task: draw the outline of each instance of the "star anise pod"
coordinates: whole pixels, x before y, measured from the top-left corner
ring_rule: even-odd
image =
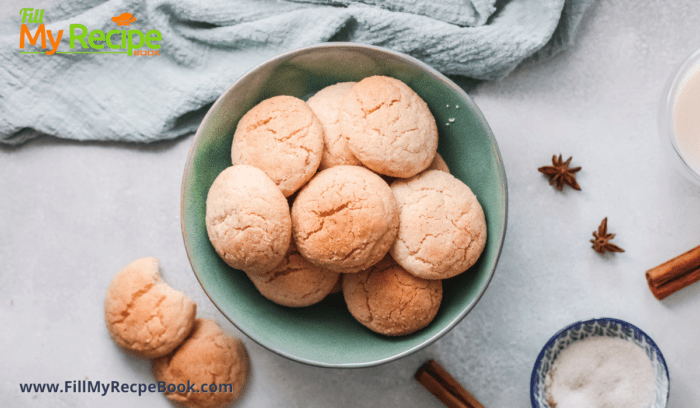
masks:
[[[545,166],[538,168],[538,171],[548,176],[550,180],[549,184],[554,185],[557,190],[562,191],[565,184],[576,190],[581,190],[575,178],[574,172],[575,173],[581,170],[581,167],[569,168],[572,157],[571,157],[563,163],[561,153],[557,159],[557,155],[553,155],[552,160],[553,166]]]
[[[607,234],[607,218],[608,217],[604,218],[599,227],[597,232],[593,232],[594,239],[589,241],[593,244],[592,248],[598,253],[603,254],[606,252],[625,252],[624,250],[616,245],[609,242],[611,240],[615,237],[615,234]]]

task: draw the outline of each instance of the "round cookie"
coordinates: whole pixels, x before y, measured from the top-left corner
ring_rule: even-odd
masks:
[[[380,177],[364,167],[354,166],[336,166],[320,172],[300,191],[292,207],[292,225],[294,239],[301,255],[313,263],[336,272],[349,273],[358,272],[376,263],[384,257],[395,238],[399,227],[398,206],[389,186]]]
[[[360,273],[343,276],[343,294],[349,310],[358,322],[375,332],[391,336],[399,336],[409,334],[425,327],[431,322],[437,313],[442,299],[442,280],[428,280],[416,277],[410,274],[387,257],[387,259]]]
[[[249,277],[261,294],[268,299],[280,305],[291,307],[305,307],[320,302],[333,290],[339,280],[339,273],[328,270],[311,263],[301,256],[292,242],[286,256],[279,265],[269,272],[263,275],[249,275]]]
[[[217,176],[209,190],[206,205],[206,227],[209,238],[216,251],[229,266],[253,274],[262,274],[274,268],[284,257],[289,247],[291,236],[291,220],[287,201],[278,188],[262,170],[248,165],[238,165],[227,168]]]
[[[124,348],[133,352],[139,357],[154,358],[168,354],[178,346],[189,334],[194,324],[197,310],[196,304],[184,294],[171,288],[160,278],[158,260],[153,258],[142,258],[131,263],[115,275],[107,291],[104,308],[106,326],[114,341]]]
[[[464,183],[447,173],[436,170],[429,170],[407,180],[398,180],[390,185],[400,207],[400,226],[398,235],[390,251],[391,256],[404,268],[413,275],[426,279],[446,279],[464,272],[476,262],[484,248],[487,234],[484,212],[476,197]]]
[[[425,170],[437,170],[442,171],[447,173],[451,173],[446,163],[439,153],[436,153],[435,157],[433,161],[429,167]]]
[[[276,96],[263,101],[251,109],[240,119],[233,137],[231,156],[233,165],[244,164],[262,169],[280,189],[286,198],[306,183],[315,173],[321,160],[323,149],[323,129],[317,117],[305,102],[292,96]]]
[[[347,138],[349,148],[357,159],[364,165],[375,172],[394,177],[408,178],[426,169],[432,162],[436,153],[438,142],[438,134],[435,120],[426,103],[407,85],[396,79],[383,76],[373,76],[364,79],[356,84],[344,99],[340,114],[340,123],[341,133]]]
[[[239,339],[226,335],[213,321],[205,319],[197,319],[191,334],[172,354],[153,360],[152,371],[156,381],[162,381],[168,384],[194,384],[195,392],[184,390],[166,390],[165,394],[168,399],[185,407],[198,408],[220,407],[235,401],[242,393],[246,385],[250,369],[249,359],[244,345]],[[218,388],[215,392],[211,392],[211,384],[225,389]]]
[[[360,165],[360,161],[354,156],[348,147],[346,138],[340,133],[339,117],[342,101],[356,83],[354,82],[344,82],[332,85],[325,88],[318,92],[312,97],[308,99],[307,104],[315,113],[322,125],[324,136],[324,146],[321,160],[319,170],[339,165]]]

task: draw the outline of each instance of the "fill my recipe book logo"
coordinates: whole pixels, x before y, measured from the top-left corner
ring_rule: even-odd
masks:
[[[157,30],[150,30],[145,33],[136,29],[113,29],[106,32],[98,29],[90,30],[84,24],[70,24],[67,39],[69,50],[58,51],[62,39],[66,40],[63,29],[53,32],[47,29],[43,23],[44,9],[22,8],[19,14],[22,16],[19,43],[20,54],[44,54],[48,55],[61,54],[125,54],[135,56],[158,56],[161,46],[158,42],[162,40],[162,34]],[[135,22],[136,18],[128,12],[111,18],[117,27],[129,27],[131,23]],[[36,48],[38,44],[44,51],[24,51],[27,43]],[[141,50],[144,46],[148,50]]]

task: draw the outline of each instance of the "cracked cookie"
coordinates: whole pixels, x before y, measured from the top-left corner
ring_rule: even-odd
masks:
[[[324,140],[324,147],[319,170],[328,168],[339,165],[361,165],[360,161],[354,156],[348,147],[346,138],[341,134],[339,120],[340,109],[344,98],[356,83],[354,82],[345,82],[332,85],[325,88],[318,92],[312,97],[308,99],[307,104],[314,112],[323,126]]]
[[[355,157],[364,165],[375,172],[389,176],[405,178],[413,176],[426,169],[432,162],[436,153],[438,142],[438,133],[435,120],[426,103],[407,85],[396,79],[383,76],[373,76],[364,79],[356,84],[344,99],[340,114],[340,131],[347,139],[349,148]]]
[[[283,259],[289,247],[291,236],[291,221],[288,202],[272,180],[260,169],[246,165],[236,165],[228,168],[218,175],[209,190],[206,205],[206,227],[209,238],[217,253],[230,266],[250,274],[262,274],[271,270]]]
[[[290,248],[282,262],[271,271],[263,275],[249,275],[250,279],[261,294],[266,298],[280,305],[291,307],[305,307],[320,302],[333,290],[339,280],[339,273],[331,271],[311,263],[301,256],[292,241]]]
[[[263,101],[251,109],[240,119],[233,137],[231,156],[233,165],[242,164],[249,165],[262,169],[279,188],[286,198],[291,195],[308,181],[315,173],[320,163],[323,151],[323,128],[315,114],[305,102],[292,96],[276,96]]]
[[[238,399],[244,390],[250,370],[250,362],[244,345],[239,339],[225,334],[214,321],[204,319],[197,319],[191,334],[172,354],[153,360],[152,371],[156,381],[162,381],[168,384],[194,384],[194,390],[184,390],[166,391],[165,395],[171,401],[186,407],[195,408],[209,408],[225,406]],[[211,385],[216,385],[217,390],[212,392]]]
[[[106,293],[104,309],[107,329],[116,343],[140,357],[153,358],[168,354],[178,346],[189,334],[194,324],[197,308],[195,303],[184,294],[171,288],[159,277],[158,260],[151,258],[142,258],[131,263],[115,275]]]
[[[388,184],[377,175],[364,167],[354,166],[335,166],[318,173],[299,193],[293,204],[291,213],[293,237],[301,255],[312,263],[337,272],[354,273],[370,267],[384,257],[395,238],[399,227],[398,206]]]
[[[391,256],[411,274],[426,279],[446,279],[464,272],[476,262],[484,248],[487,234],[484,212],[476,197],[468,186],[448,173],[436,170],[429,170],[407,180],[397,180],[390,186],[400,208],[400,225],[397,238],[390,250]]]
[[[344,276],[342,284],[343,294],[347,305],[350,312],[356,320],[374,332],[390,336],[398,336],[410,334],[427,326],[437,314],[442,298],[442,280],[428,280],[416,277],[410,274],[394,262],[391,258],[387,257],[376,265],[359,273]]]

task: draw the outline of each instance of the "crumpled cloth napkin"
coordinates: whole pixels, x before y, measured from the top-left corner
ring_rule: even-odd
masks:
[[[155,29],[162,33],[160,56],[142,57],[123,55],[19,54],[20,16],[0,22],[0,144],[18,144],[43,135],[79,140],[148,142],[174,138],[195,131],[210,104],[245,72],[280,53],[300,47],[328,41],[347,41],[377,45],[408,54],[457,79],[491,80],[505,76],[523,61],[549,58],[570,44],[582,15],[593,0],[227,0],[70,0],[47,4],[43,17],[47,30],[65,30],[59,50],[68,50],[68,28],[70,24],[83,24],[90,30],[99,29],[105,32],[118,28],[111,18],[129,12],[137,19],[128,28],[144,31]],[[32,34],[37,25],[29,24]]]

